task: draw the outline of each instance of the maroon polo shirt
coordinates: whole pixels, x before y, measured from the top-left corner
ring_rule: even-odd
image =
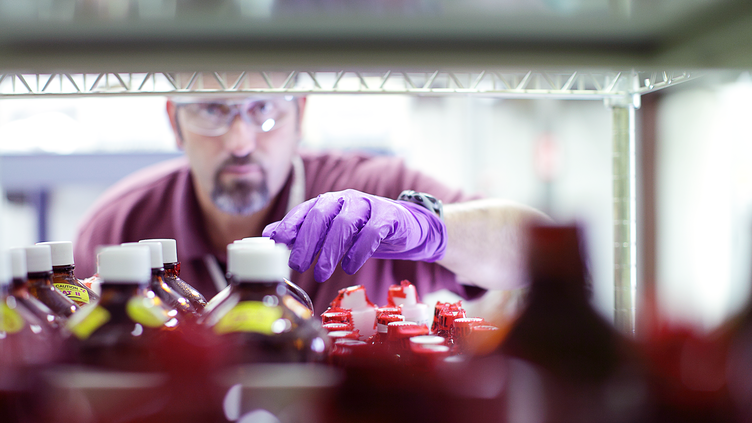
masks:
[[[91,276],[96,270],[95,249],[101,245],[113,245],[150,238],[176,238],[182,278],[197,289],[208,299],[218,292],[210,276],[205,261],[206,255],[214,255],[224,271],[227,251],[212,251],[207,234],[209,230],[204,224],[197,200],[187,160],[179,158],[154,165],[132,174],[108,189],[86,214],[79,229],[75,247],[76,274],[80,278]],[[301,156],[305,171],[305,200],[313,198],[322,193],[351,188],[389,198],[396,198],[405,188],[430,193],[446,203],[463,201],[471,198],[458,190],[454,190],[425,175],[407,168],[401,159],[389,156],[373,156],[351,153],[320,153],[302,152]],[[335,297],[339,289],[354,285],[365,285],[370,300],[380,305],[386,305],[388,287],[406,278],[417,286],[419,295],[445,288],[467,298],[476,297],[485,291],[459,284],[453,274],[437,264],[411,261],[370,259],[355,275],[348,275],[338,266],[331,278],[323,283],[315,282],[312,268],[302,273],[292,271],[291,279],[308,293],[314,302],[317,314],[322,312]],[[284,217],[292,181],[292,171],[281,193],[275,198],[270,223],[280,220]],[[238,234],[238,239],[248,236],[260,236],[260,234]]]

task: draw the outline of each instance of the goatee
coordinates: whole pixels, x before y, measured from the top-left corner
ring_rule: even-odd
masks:
[[[260,183],[254,183],[243,180],[238,180],[227,183],[222,183],[220,176],[224,164],[217,172],[215,176],[214,187],[211,197],[215,205],[221,210],[227,213],[235,215],[251,215],[261,210],[268,205],[270,201],[265,172]],[[227,161],[226,165],[239,165],[251,163],[250,158],[244,157],[242,158],[233,158]]]

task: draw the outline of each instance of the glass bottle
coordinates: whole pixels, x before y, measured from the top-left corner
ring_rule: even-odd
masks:
[[[103,249],[100,254],[100,275],[102,279],[102,290],[99,302],[85,307],[67,322],[67,327],[72,334],[71,347],[79,364],[123,371],[148,371],[159,370],[159,361],[157,355],[157,339],[161,330],[165,325],[176,324],[165,308],[158,307],[156,295],[148,289],[152,276],[150,250],[147,246],[126,247],[122,246],[114,246]]]
[[[59,339],[54,328],[25,306],[25,302],[16,297],[11,286],[10,261],[7,252],[1,251],[0,258],[4,263],[0,263],[0,369],[5,368],[27,369],[39,367],[53,362],[59,349],[57,345]]]
[[[35,297],[53,311],[56,315],[67,319],[77,311],[78,307],[74,302],[55,287],[52,282],[53,271],[51,257],[51,249],[49,245],[37,245],[25,247],[26,261],[28,276],[28,286],[30,294]]]
[[[159,242],[162,246],[162,250],[164,270],[164,280],[167,285],[183,297],[188,300],[191,304],[198,312],[202,312],[207,303],[207,301],[201,293],[192,286],[180,278],[180,263],[177,257],[177,251],[176,240],[172,239],[146,239],[138,242]]]
[[[204,314],[202,322],[216,333],[229,350],[226,359],[227,364],[237,364],[259,362],[319,362],[324,360],[328,347],[328,338],[319,321],[309,313],[302,313],[290,304],[297,301],[288,296],[284,280],[289,274],[288,259],[289,253],[286,247],[281,245],[268,246],[256,245],[230,244],[228,248],[228,271],[231,281],[229,294],[209,312]]]
[[[41,242],[36,245],[49,245],[51,249],[51,257],[53,269],[53,274],[52,278],[54,286],[77,304],[81,306],[88,304],[92,301],[98,300],[98,295],[92,290],[84,285],[74,274],[74,268],[73,249],[72,242],[68,241],[55,241],[51,242]]]
[[[124,243],[120,245],[127,247],[134,246],[145,246],[149,248],[150,254],[151,277],[150,288],[163,303],[169,308],[175,309],[185,318],[190,318],[196,317],[200,314],[192,305],[189,301],[174,290],[165,282],[164,278],[165,270],[164,272],[162,253],[162,244],[158,242],[135,242],[133,243]]]
[[[216,305],[224,301],[230,293],[232,280],[229,280],[227,286],[218,292],[215,296],[210,299],[205,308],[205,312],[208,312],[214,309]],[[238,244],[263,246],[272,247],[275,243],[271,238],[265,237],[247,237],[233,242],[233,245]]]
[[[40,320],[44,322],[54,329],[60,329],[64,324],[64,319],[55,314],[51,309],[29,293],[28,280],[28,275],[26,263],[26,256],[25,249],[21,248],[14,248],[9,251],[12,280],[9,289],[9,293],[15,297],[15,300],[32,313]]]

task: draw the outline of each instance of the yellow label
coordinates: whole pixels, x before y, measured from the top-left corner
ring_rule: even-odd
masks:
[[[83,288],[74,285],[63,283],[54,283],[53,285],[64,294],[69,298],[74,301],[81,302],[87,304],[90,302],[89,296],[87,291]]]
[[[132,320],[145,326],[154,328],[162,326],[171,318],[168,315],[168,310],[163,307],[153,299],[137,296],[130,299],[126,305],[126,311],[128,315]]]
[[[110,320],[110,313],[102,307],[95,305],[91,305],[80,309],[67,321],[67,326],[71,333],[81,340],[87,339],[93,332]]]
[[[261,302],[253,301],[246,301],[239,303],[220,319],[218,323],[214,326],[215,333],[222,334],[236,332],[253,332],[268,335],[274,333],[272,329],[273,323],[282,317],[283,311],[281,307],[277,306],[267,306]]]
[[[0,304],[0,331],[8,333],[16,333],[20,331],[24,326],[25,322],[22,316],[17,312],[11,308],[6,305],[5,301]]]

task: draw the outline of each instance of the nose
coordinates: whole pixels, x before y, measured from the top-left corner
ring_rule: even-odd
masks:
[[[227,133],[225,134],[224,139],[225,148],[232,154],[237,157],[243,157],[251,153],[255,150],[257,143],[257,132],[251,125],[243,120],[240,116],[236,116],[233,120]]]

